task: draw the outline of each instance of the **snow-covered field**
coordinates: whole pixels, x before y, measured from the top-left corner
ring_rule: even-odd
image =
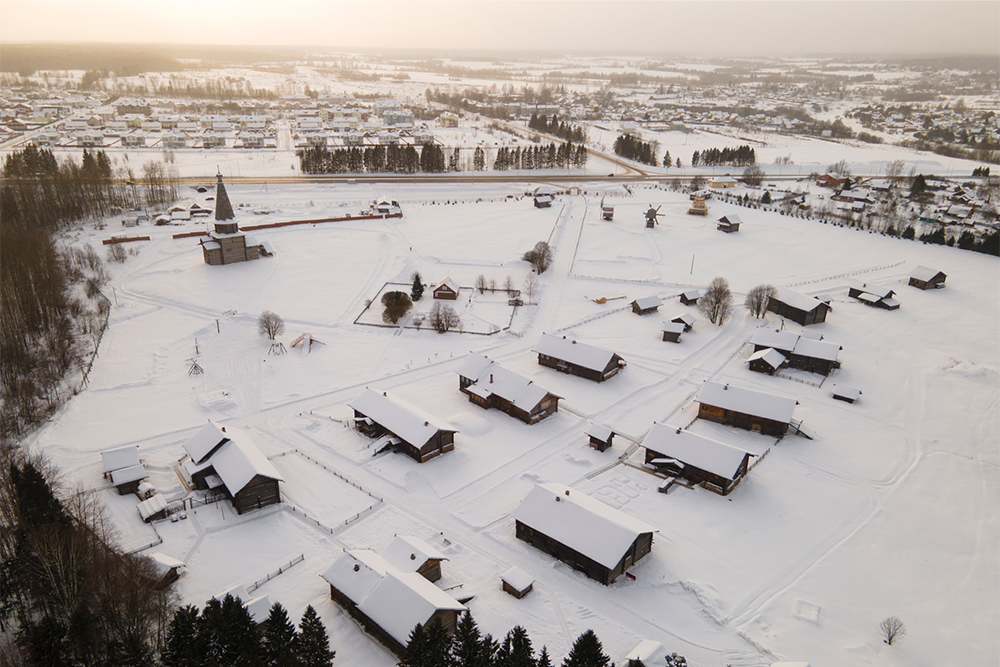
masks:
[[[301,555],[306,559],[258,588],[298,617],[309,603],[321,613],[341,667],[387,667],[396,661],[333,602],[320,575],[345,548],[383,548],[397,533],[421,537],[447,554],[441,587],[457,586],[483,629],[497,637],[519,622],[560,661],[579,632],[593,627],[616,662],[642,638],[656,639],[697,666],[762,666],[778,660],[804,660],[815,666],[1000,664],[1000,447],[1000,264],[991,257],[710,202],[708,218],[687,216],[688,196],[657,189],[607,188],[615,222],[601,221],[599,185],[578,196],[559,196],[551,209],[535,210],[521,185],[232,186],[231,200],[275,212],[241,217],[241,224],[332,216],[384,195],[401,201],[403,219],[342,222],[254,231],[276,254],[244,265],[205,266],[196,239],[171,239],[177,228],[148,229],[153,239],[122,265],[111,265],[115,304],[87,387],[29,440],[74,482],[103,489],[99,451],[134,442],[159,492],[174,500],[186,494],[174,470],[186,440],[209,419],[246,429],[283,476],[282,505],[238,516],[225,503],[196,508],[179,522],[140,523],[133,498],[104,493],[126,549],[164,540],[156,549],[189,563],[177,587],[186,602],[198,604],[229,586],[252,583]],[[697,414],[691,401],[707,379],[796,399],[796,413],[816,439],[767,437],[698,420],[691,430],[766,455],[729,497],[681,487],[657,494],[661,479],[643,469],[639,442],[655,420],[683,427]],[[611,587],[603,586],[515,538],[511,511],[538,481],[567,483],[657,527],[652,554]],[[386,282],[407,283],[415,270],[431,285],[448,276],[467,287],[480,275],[521,287],[530,267],[519,256],[540,240],[550,240],[555,258],[532,305],[518,308],[508,330],[490,336],[359,326],[352,322]],[[745,292],[762,281],[834,299],[828,322],[807,329],[842,346],[842,366],[829,380],[803,373],[812,384],[748,372],[745,361],[754,327],[782,325],[773,313],[760,323],[741,308]],[[458,429],[455,450],[422,465],[398,453],[372,455],[371,440],[344,426],[348,403],[367,387],[393,393]],[[454,372],[470,350],[485,354],[563,398],[559,413],[533,426],[469,403]],[[629,365],[602,385],[540,367],[531,349],[545,331],[618,351]],[[675,298],[687,286],[704,286],[716,276],[728,278],[739,307],[722,328],[701,318],[677,345],[660,341],[660,322],[689,310]],[[255,324],[264,308],[285,318],[284,344],[308,332],[324,344],[274,357]],[[853,277],[889,285],[903,305],[897,312],[872,309],[846,296]],[[535,590],[521,601],[501,592],[499,575],[513,564],[536,578]],[[947,288],[926,293],[906,285],[908,272],[921,263],[948,273]],[[592,420],[623,434],[606,453],[591,450],[583,433]],[[891,614],[903,619],[909,634],[897,647],[883,645],[876,626]],[[622,306],[648,294],[664,297],[658,315],[638,316]],[[830,398],[830,382],[859,386],[864,394],[853,406]],[[737,211],[745,223],[737,235],[715,231],[715,219]],[[662,206],[659,227],[646,230],[641,214],[647,205]],[[584,296],[611,290],[627,295],[599,306]],[[75,242],[98,245],[108,229],[82,231]],[[195,357],[205,374],[187,374]],[[417,309],[430,310],[429,291]]]

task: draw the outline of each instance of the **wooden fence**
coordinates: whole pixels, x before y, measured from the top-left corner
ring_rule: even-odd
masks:
[[[251,593],[258,589],[262,585],[286,571],[297,564],[304,561],[304,554],[300,554],[300,555],[277,569],[276,571],[269,573],[264,577],[248,585],[246,588],[247,593]]]

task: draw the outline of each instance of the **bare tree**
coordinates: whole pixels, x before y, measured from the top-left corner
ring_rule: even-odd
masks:
[[[745,305],[750,313],[755,317],[760,318],[766,315],[769,299],[775,295],[776,290],[772,285],[766,284],[761,284],[751,289],[748,293],[746,298]]]
[[[743,173],[740,179],[742,182],[751,187],[758,187],[762,184],[765,174],[762,168],[757,165],[750,165],[744,169]]]
[[[412,302],[410,296],[401,291],[389,291],[382,296],[381,302],[385,308],[382,316],[384,322],[394,324],[412,308]]]
[[[834,164],[828,165],[828,172],[836,173],[843,177],[851,177],[851,171],[846,160],[842,159]]]
[[[524,283],[523,290],[527,297],[527,302],[530,303],[538,289],[539,284],[537,275],[533,272],[530,272],[526,277]]]
[[[272,341],[285,330],[285,324],[280,316],[268,310],[264,310],[260,315],[258,321],[258,330],[259,334],[267,336]]]
[[[430,326],[439,333],[444,333],[448,331],[459,327],[461,323],[459,316],[451,306],[443,305],[439,302],[434,305],[428,316]]]
[[[890,186],[893,186],[900,178],[903,172],[905,165],[904,160],[895,160],[888,163],[886,170],[887,179],[890,181]]]
[[[509,274],[505,279],[503,289],[507,292],[508,296],[513,297],[515,290],[513,278]]]
[[[119,263],[124,263],[127,257],[127,253],[123,245],[115,243],[109,246],[108,250],[109,260]]]
[[[883,620],[879,626],[879,630],[884,642],[890,645],[902,639],[906,635],[906,630],[904,625],[899,618],[894,615]]]
[[[546,241],[541,241],[535,244],[533,249],[525,253],[522,257],[523,260],[528,261],[539,275],[545,272],[551,264],[552,258],[552,250]]]
[[[482,273],[476,278],[474,286],[480,293],[484,293],[488,285],[486,277]]]
[[[732,302],[732,295],[726,279],[717,276],[711,282],[706,292],[698,301],[699,308],[712,323],[722,326],[729,316]]]

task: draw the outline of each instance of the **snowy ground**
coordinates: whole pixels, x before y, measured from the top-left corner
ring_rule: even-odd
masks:
[[[593,627],[616,662],[642,638],[656,639],[697,666],[762,666],[779,659],[808,661],[814,666],[861,665],[999,664],[1000,454],[1000,265],[995,258],[710,202],[708,218],[687,216],[688,197],[658,189],[584,188],[590,195],[560,196],[551,210],[534,209],[523,184],[476,186],[233,186],[231,200],[275,211],[267,216],[244,215],[240,223],[331,217],[385,195],[402,202],[403,219],[316,224],[252,232],[275,248],[274,257],[236,266],[207,267],[195,239],[172,239],[170,234],[200,228],[153,228],[136,256],[111,267],[114,307],[87,388],[29,440],[75,482],[102,489],[100,450],[137,443],[154,485],[171,500],[186,493],[173,470],[185,442],[208,418],[247,429],[282,474],[283,505],[237,517],[225,503],[189,510],[187,519],[147,526],[138,521],[134,498],[105,494],[126,549],[163,539],[157,549],[189,563],[177,590],[194,605],[235,584],[250,584],[301,555],[306,559],[257,589],[299,616],[308,603],[319,609],[342,667],[390,666],[396,661],[332,602],[320,575],[344,548],[383,548],[396,533],[422,537],[447,553],[441,587],[457,586],[484,630],[499,636],[519,622],[560,661],[579,632]],[[683,426],[694,418],[692,399],[709,378],[797,399],[796,414],[817,439],[765,437],[697,420],[691,430],[767,455],[730,497],[677,486],[666,495],[655,492],[662,480],[642,469],[639,441],[655,420]],[[843,367],[820,387],[747,371],[748,339],[758,322],[741,309],[721,328],[700,319],[678,345],[660,341],[660,322],[689,310],[675,298],[687,286],[704,286],[717,275],[728,278],[739,305],[749,288],[763,281],[835,299],[827,322],[808,329],[842,346]],[[537,481],[566,482],[658,527],[652,554],[631,570],[637,578],[605,587],[515,539],[511,511]],[[357,326],[352,322],[386,282],[408,282],[415,269],[431,284],[448,275],[467,287],[480,275],[520,286],[530,267],[519,256],[540,240],[550,240],[556,255],[533,305],[518,309],[509,331],[490,336]],[[344,426],[348,402],[366,387],[388,390],[458,428],[455,451],[421,465],[399,454],[372,455],[371,441]],[[459,390],[455,371],[468,351],[481,352],[564,398],[559,413],[534,426],[473,406]],[[556,332],[619,352],[629,366],[600,385],[540,367],[530,349],[543,332]],[[306,331],[326,344],[273,357],[256,329],[256,315],[268,308],[286,319],[285,344]],[[847,280],[857,277],[892,286],[903,306],[894,312],[871,309],[847,297]],[[534,592],[519,601],[501,592],[499,574],[516,564],[537,580]],[[908,271],[920,263],[948,273],[946,289],[926,293],[905,285]],[[607,453],[590,450],[583,432],[592,420],[624,434]],[[909,629],[904,643],[889,648],[876,636],[878,622],[897,614]],[[658,314],[641,317],[622,307],[647,294],[665,298]],[[865,394],[854,406],[830,399],[829,382],[858,386]],[[735,211],[745,220],[738,235],[717,232],[714,220]],[[600,191],[615,201],[615,222],[600,220]],[[98,245],[113,229],[81,231],[77,242]],[[598,305],[584,295],[619,290],[628,298]],[[642,210],[662,205],[659,227],[644,228]],[[195,357],[205,374],[187,374]]]

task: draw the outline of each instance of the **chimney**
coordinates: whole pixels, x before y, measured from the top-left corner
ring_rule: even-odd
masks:
[[[221,427],[221,431],[224,432],[226,432],[226,427],[222,426],[224,427]]]
[[[728,385],[729,387],[728,383],[724,386],[724,390],[728,390]]]
[[[384,390],[383,395],[385,397],[387,397],[387,394]]]
[[[494,377],[492,373],[491,372],[489,382],[492,384],[494,381],[493,377]]]
[[[424,422],[424,426],[428,426],[430,422],[426,421]]]
[[[568,488],[565,492],[565,495],[568,496],[570,495],[570,492]]]

